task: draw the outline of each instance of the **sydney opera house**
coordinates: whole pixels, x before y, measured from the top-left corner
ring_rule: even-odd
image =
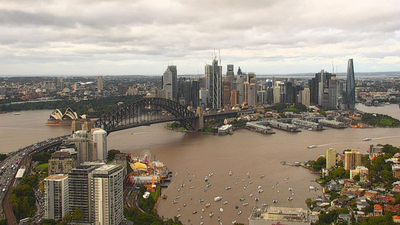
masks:
[[[77,113],[72,110],[72,109],[68,107],[63,114],[59,109],[55,109],[50,116],[50,117],[47,122],[46,125],[51,126],[71,126],[72,122],[72,121],[81,119],[77,114]]]

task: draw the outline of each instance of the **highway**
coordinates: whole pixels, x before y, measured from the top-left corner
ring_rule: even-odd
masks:
[[[18,151],[9,153],[9,157],[8,157],[0,163],[0,201],[3,207],[2,208],[1,215],[7,219],[9,225],[17,224],[16,219],[12,211],[11,202],[11,192],[16,180],[15,176],[17,172],[21,165],[25,165],[28,161],[28,157],[26,156],[31,156],[36,153],[44,150],[61,144],[63,139],[64,139],[70,135],[54,138],[48,139],[42,142],[37,143],[18,150]],[[39,198],[38,201],[39,208],[38,213],[33,219],[36,220],[40,220],[43,215],[43,198]],[[41,193],[35,193],[37,197],[41,196]],[[30,171],[27,166],[26,171]]]

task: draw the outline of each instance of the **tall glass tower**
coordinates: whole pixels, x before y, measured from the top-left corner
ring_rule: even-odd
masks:
[[[354,72],[353,59],[349,59],[348,62],[347,72],[346,91],[346,96],[347,106],[349,110],[354,110],[355,108],[355,79]]]

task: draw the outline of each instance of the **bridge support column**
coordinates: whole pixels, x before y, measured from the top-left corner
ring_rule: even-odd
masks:
[[[196,131],[200,130],[204,128],[204,122],[203,109],[201,107],[197,107],[196,112],[197,120],[196,118],[195,125],[195,129]]]

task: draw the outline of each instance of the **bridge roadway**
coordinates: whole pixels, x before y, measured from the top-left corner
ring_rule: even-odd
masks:
[[[12,188],[16,181],[15,177],[18,170],[22,165],[26,165],[25,175],[30,170],[29,166],[32,155],[60,145],[63,142],[61,141],[70,135],[68,135],[59,137],[46,140],[26,147],[18,150],[18,151],[10,153],[8,158],[3,161],[0,165],[2,169],[1,185],[0,201],[2,205],[1,217],[7,219],[7,224],[12,225],[16,225],[17,221],[14,214],[12,210],[11,202],[11,198]],[[40,214],[39,214],[32,218],[35,220],[39,220],[42,215],[43,217],[43,211],[39,209]]]

